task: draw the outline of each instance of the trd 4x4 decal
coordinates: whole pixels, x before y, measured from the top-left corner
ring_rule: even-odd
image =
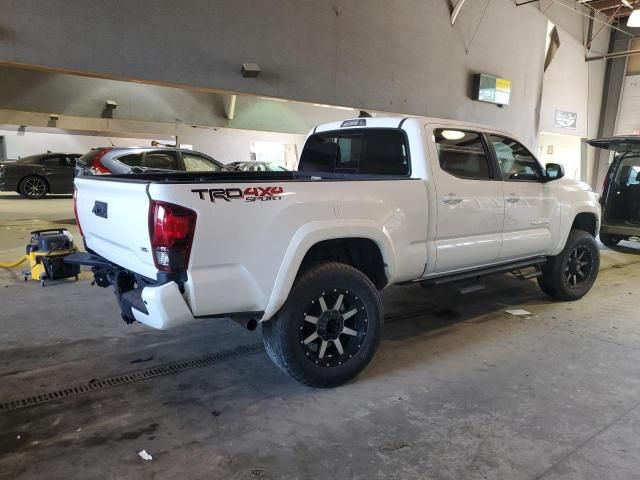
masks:
[[[257,187],[239,188],[228,188],[224,189],[220,188],[206,189],[192,189],[191,192],[198,194],[201,200],[209,200],[214,203],[218,200],[223,200],[227,202],[234,200],[242,199],[246,202],[268,201],[275,200],[281,200],[281,195],[284,191],[282,186],[268,186],[264,187],[256,186]]]

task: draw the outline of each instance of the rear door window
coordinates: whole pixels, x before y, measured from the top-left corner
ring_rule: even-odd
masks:
[[[635,157],[623,159],[618,168],[618,172],[616,178],[616,183],[627,186],[640,184],[640,158]]]
[[[62,166],[62,158],[60,157],[47,157],[49,158],[45,158],[42,162],[42,165],[49,168],[58,168]]]
[[[166,170],[181,170],[180,168],[176,151],[150,151],[144,156],[141,167]]]
[[[404,132],[398,129],[349,129],[351,130],[326,132],[311,135],[304,146],[299,165],[299,170],[304,171],[338,173],[350,173],[380,175],[407,176],[410,174],[410,163],[408,146]]]
[[[475,180],[488,180],[492,178],[488,155],[481,134],[478,132],[453,129],[434,129],[434,135],[440,166],[444,171],[459,178]]]
[[[62,164],[64,167],[71,168],[75,167],[77,157],[73,156],[67,156],[63,158],[62,159]]]
[[[142,153],[136,153],[134,154],[130,154],[119,157],[117,160],[122,163],[128,166],[133,167],[140,167],[142,163]]]

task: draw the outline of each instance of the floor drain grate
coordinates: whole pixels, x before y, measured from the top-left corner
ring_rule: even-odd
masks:
[[[124,374],[91,381],[87,383],[34,396],[0,403],[0,412],[4,412],[33,406],[52,401],[105,389],[148,379],[155,377],[177,373],[185,370],[213,365],[247,355],[264,351],[263,344],[259,343],[213,354],[185,361],[172,363],[131,372]]]

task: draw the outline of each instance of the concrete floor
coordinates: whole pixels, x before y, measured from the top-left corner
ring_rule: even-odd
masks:
[[[541,294],[534,282],[520,282],[508,276],[495,276],[486,290],[462,297],[447,289],[391,288],[383,294],[387,319],[383,342],[371,366],[353,383],[334,390],[314,390],[293,382],[273,367],[263,352],[239,356],[233,360],[0,414],[0,478],[236,479],[377,478],[422,479],[576,479],[637,478],[640,461],[640,327],[640,315],[632,302],[640,292],[640,247],[630,241],[619,251],[603,250],[603,270],[592,293],[577,303],[554,303]],[[226,320],[206,321],[168,332],[158,332],[139,325],[128,326],[120,321],[111,292],[90,286],[87,275],[79,282],[64,282],[41,289],[36,282],[22,282],[17,274],[0,270],[0,403],[112,376],[259,342],[259,333],[248,333]],[[72,217],[69,198],[26,201],[0,196],[0,260],[19,255],[34,223],[43,226]],[[516,307],[533,312],[529,317],[514,317],[503,310]],[[145,462],[137,454],[145,448],[154,458]],[[38,222],[29,219],[36,210]]]

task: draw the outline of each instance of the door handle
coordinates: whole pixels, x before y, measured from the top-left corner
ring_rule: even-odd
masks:
[[[443,198],[443,202],[446,204],[451,205],[456,205],[462,202],[464,200],[461,198],[457,197],[454,193],[450,193]]]
[[[513,194],[512,195],[506,198],[506,201],[513,204],[514,203],[516,203],[520,201],[520,200],[521,199]]]
[[[43,171],[48,173],[53,171],[53,169],[49,168],[44,168]]]

